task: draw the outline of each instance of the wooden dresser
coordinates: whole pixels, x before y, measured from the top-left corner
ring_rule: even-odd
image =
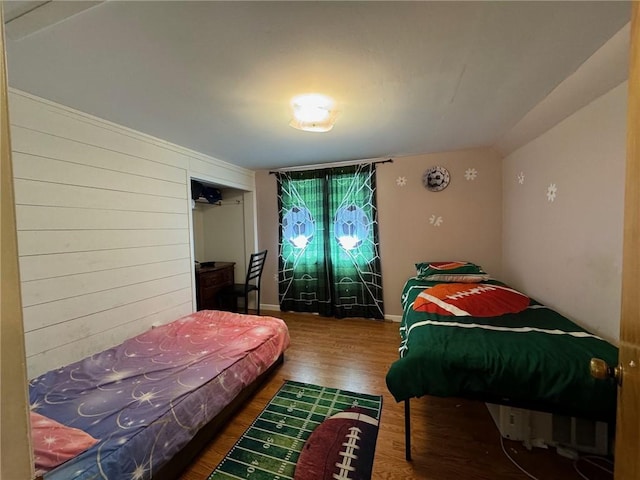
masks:
[[[218,294],[223,287],[234,284],[234,262],[207,262],[196,269],[196,288],[197,310],[216,309],[220,309]]]

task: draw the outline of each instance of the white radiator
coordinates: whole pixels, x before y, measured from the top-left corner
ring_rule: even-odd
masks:
[[[599,455],[609,455],[609,436],[607,423],[580,418],[563,416],[554,414],[486,403],[487,407],[501,435],[511,440],[522,441],[527,448],[538,446],[567,447],[580,452]]]

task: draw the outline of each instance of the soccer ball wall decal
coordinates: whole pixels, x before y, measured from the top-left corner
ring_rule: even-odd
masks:
[[[353,204],[348,206],[340,208],[336,213],[334,225],[335,236],[342,248],[346,250],[350,250],[361,245],[363,240],[367,238],[369,231],[369,219],[362,209]]]
[[[445,168],[441,166],[433,166],[425,171],[422,178],[424,187],[433,192],[438,192],[444,190],[449,184],[450,180],[450,176],[449,171]]]
[[[295,248],[305,248],[311,241],[315,232],[315,222],[308,208],[301,206],[294,206],[283,216],[282,225],[282,231],[283,237],[291,243]]]

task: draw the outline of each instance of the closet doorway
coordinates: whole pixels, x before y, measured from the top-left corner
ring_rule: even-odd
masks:
[[[193,178],[191,183],[192,195],[191,209],[194,265],[194,293],[197,289],[195,278],[201,265],[208,265],[212,262],[230,262],[234,264],[234,283],[242,283],[245,279],[248,256],[255,250],[255,220],[254,193],[243,190],[219,185]],[[201,184],[204,189],[198,197],[199,186],[195,183]]]

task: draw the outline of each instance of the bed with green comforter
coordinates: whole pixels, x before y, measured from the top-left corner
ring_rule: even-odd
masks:
[[[502,283],[492,280],[470,283],[429,281],[419,276],[408,280],[402,292],[403,315],[400,330],[400,358],[391,365],[386,377],[387,386],[398,402],[425,395],[462,397],[573,416],[613,422],[615,418],[617,388],[615,382],[591,378],[589,364],[592,357],[602,358],[611,365],[617,365],[618,351],[616,347],[580,327],[560,314]]]

